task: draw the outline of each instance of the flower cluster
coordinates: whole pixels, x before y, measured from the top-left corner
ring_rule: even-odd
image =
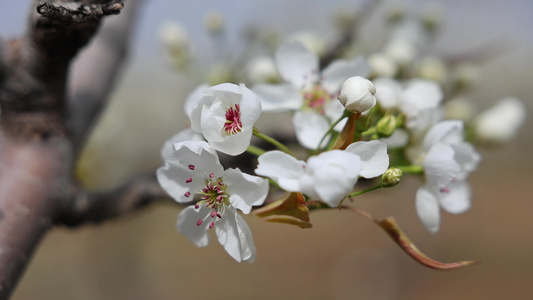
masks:
[[[254,206],[261,206],[271,201],[256,214],[266,220],[296,225],[304,228],[311,228],[309,213],[310,209],[348,208],[343,201],[378,189],[395,187],[407,173],[419,177],[421,182],[416,194],[410,196],[422,225],[433,234],[440,229],[440,207],[452,214],[463,213],[471,207],[472,191],[466,180],[482,159],[474,147],[487,143],[504,143],[514,136],[525,118],[523,104],[515,98],[508,98],[474,118],[460,99],[473,81],[465,67],[448,66],[436,57],[427,55],[438,21],[430,18],[414,20],[401,15],[391,15],[390,24],[395,25],[389,38],[378,52],[354,56],[347,51],[337,56],[327,56],[325,44],[311,35],[295,35],[279,45],[271,57],[263,54],[250,60],[242,73],[247,79],[241,80],[252,84],[250,89],[243,84],[222,83],[212,86],[201,84],[185,99],[185,111],[191,126],[166,142],[161,151],[165,164],[156,171],[159,183],[178,203],[193,203],[178,215],[177,229],[198,247],[207,246],[211,228],[221,245],[235,260],[254,262],[256,254],[251,230],[238,212],[249,214]],[[259,131],[255,124],[263,113],[266,121],[273,113],[290,112],[292,119],[290,132],[300,147],[298,151]],[[223,169],[216,151],[235,157],[246,152],[258,156],[254,176],[233,168]],[[208,27],[212,36],[219,35],[223,27],[222,18],[210,19]],[[267,201],[270,186],[287,193],[279,199]],[[287,137],[287,128],[274,124],[266,130]],[[185,49],[185,43],[166,37],[167,42]],[[259,139],[277,149],[267,151]],[[331,62],[323,68],[319,68],[324,61]]]

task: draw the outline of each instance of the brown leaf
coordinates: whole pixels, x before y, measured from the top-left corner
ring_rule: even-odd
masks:
[[[301,193],[294,192],[288,193],[282,198],[266,206],[254,211],[254,214],[266,221],[282,223],[294,225],[304,228],[310,228],[313,226],[310,222],[309,211],[304,197]]]

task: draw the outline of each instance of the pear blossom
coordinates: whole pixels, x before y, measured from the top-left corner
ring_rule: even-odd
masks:
[[[198,247],[206,247],[209,242],[209,229],[214,229],[217,239],[229,255],[239,262],[244,261],[254,262],[256,254],[252,233],[245,221],[235,210],[239,209],[246,214],[250,213],[252,206],[261,205],[264,201],[268,193],[268,182],[262,178],[242,173],[239,169],[228,169],[224,170],[214,149],[203,141],[187,141],[174,144],[174,152],[172,157],[167,157],[164,165],[157,170],[157,179],[162,188],[176,201],[180,203],[191,202],[197,194],[201,200],[194,205],[186,208],[178,215],[177,230],[184,235]]]
[[[258,157],[259,164],[254,173],[259,175],[269,177],[285,190],[292,192],[300,192],[312,198],[323,201],[332,207],[337,207],[345,197],[353,188],[359,177],[372,178],[383,174],[388,168],[389,160],[385,144],[379,141],[371,141],[367,142],[356,142],[351,144],[344,150],[331,150],[309,158],[306,163],[280,151],[270,151]]]
[[[354,112],[364,112],[369,110],[376,105],[376,99],[373,95],[376,93],[376,89],[372,82],[362,77],[358,76],[347,78],[341,86],[340,92],[338,98],[347,110]]]
[[[464,141],[464,133],[463,122],[458,120],[448,120],[437,123],[429,130],[424,138],[423,143],[426,153],[422,162],[426,183],[417,190],[415,203],[417,214],[424,225],[431,233],[435,233],[439,230],[440,218],[439,206],[450,213],[458,214],[467,211],[471,205],[470,199],[471,193],[470,188],[466,180],[470,172],[476,169],[481,157],[470,143]]]
[[[225,83],[203,89],[201,86],[193,91],[186,101],[185,108],[186,114],[190,115],[191,126],[192,130],[201,133],[211,146],[217,150],[230,155],[237,155],[243,153],[249,145],[253,131],[253,126],[259,117],[261,112],[261,102],[258,96],[242,84],[238,85],[228,83]]]
[[[507,142],[513,138],[518,130],[525,120],[526,114],[526,107],[521,101],[516,98],[506,98],[487,110],[481,113],[476,119],[475,126],[476,137],[480,140],[486,142],[499,143],[503,143]]]
[[[367,76],[369,68],[365,60],[361,57],[348,60],[335,60],[319,74],[319,59],[317,55],[311,52],[298,42],[284,43],[277,50],[275,56],[275,62],[281,77],[285,82],[277,85],[269,84],[257,84],[251,89],[261,97],[263,111],[269,112],[296,111],[293,120],[297,139],[302,146],[311,149],[316,149],[322,137],[327,131],[331,123],[341,117],[344,109],[340,102],[335,100],[341,85],[348,78],[354,76]]]

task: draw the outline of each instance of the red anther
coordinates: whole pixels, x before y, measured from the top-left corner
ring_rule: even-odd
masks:
[[[218,213],[216,214],[218,218],[222,218],[221,214]]]
[[[188,178],[186,181],[186,183],[188,183],[192,182],[193,179],[192,178]]]
[[[191,170],[195,170],[195,166],[191,164],[187,167]]]
[[[450,192],[449,188],[441,188],[440,191],[442,193],[449,193]]]
[[[213,218],[217,215],[216,211],[212,211],[210,214],[211,218]]]
[[[197,210],[200,206],[197,202],[194,206]]]
[[[215,177],[214,173],[210,173],[209,176],[210,178],[214,178]]]
[[[189,192],[187,192],[183,195],[186,197],[190,197],[191,193]]]
[[[212,229],[214,227],[215,223],[213,222],[212,221],[209,225],[209,229]]]
[[[199,219],[196,223],[197,227],[198,226],[202,225],[203,221],[204,220]]]

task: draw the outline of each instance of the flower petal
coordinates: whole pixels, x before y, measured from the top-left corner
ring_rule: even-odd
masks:
[[[187,97],[185,100],[184,105],[184,111],[186,115],[190,120],[191,118],[191,113],[192,111],[200,101],[203,97],[205,94],[205,89],[208,88],[208,85],[204,83],[195,88]]]
[[[202,219],[210,213],[210,209],[202,205],[199,209],[194,208],[194,206],[189,206],[180,212],[177,220],[176,227],[179,232],[187,237],[187,239],[193,243],[198,247],[206,247],[209,243],[209,236],[207,231],[207,227],[209,224],[209,222],[204,222],[198,226],[197,221]]]
[[[347,79],[351,77],[356,76],[367,77],[370,69],[368,64],[362,56],[359,56],[349,60],[343,59],[338,59],[334,61],[325,68],[322,73],[322,79],[321,83],[323,88],[329,93],[335,96],[338,92],[342,83]]]
[[[218,157],[212,148],[205,141],[185,141],[174,145],[174,159],[170,159],[166,160],[165,165],[159,168],[156,173],[158,181],[162,188],[174,199],[180,203],[190,202],[193,198],[187,193],[194,194],[204,186],[206,177],[208,179],[208,174],[212,173],[218,176],[222,176],[223,168],[220,163]],[[192,170],[189,166],[194,166]]]
[[[427,184],[438,189],[444,187],[449,184],[454,177],[460,172],[460,167],[454,159],[454,151],[452,147],[441,143],[437,143],[432,146],[422,162],[423,167]]]
[[[358,178],[359,171],[361,167],[361,162],[360,157],[352,153],[340,150],[332,150],[309,158],[304,175],[300,180],[300,191],[305,194],[312,197],[317,197],[332,207],[337,207],[339,204],[352,189]]]
[[[170,159],[175,159],[174,154],[174,150],[173,145],[176,143],[185,141],[190,140],[194,140],[199,141],[203,140],[203,136],[199,133],[195,132],[190,128],[185,128],[167,140],[164,144],[161,149],[160,155],[163,160]]]
[[[309,51],[301,44],[297,42],[291,42],[289,43],[285,43],[280,46],[276,52],[275,59],[280,75],[284,80],[291,83],[298,88],[303,88],[308,84],[316,81],[318,73],[319,63],[318,57],[313,53]]]
[[[349,145],[346,149],[346,151],[353,153],[357,155],[361,158],[361,168],[359,175],[365,178],[371,178],[376,177],[383,174],[387,169],[389,165],[389,157],[387,152],[387,148],[386,144],[378,140],[368,141],[369,142],[362,141],[353,143]]]
[[[266,112],[280,112],[290,110],[297,110],[301,108],[303,104],[302,91],[290,83],[289,83],[275,85],[271,84],[254,84],[253,91],[261,98],[262,110]]]
[[[459,120],[445,120],[433,125],[424,138],[424,148],[429,149],[434,143],[440,142],[445,144],[452,145],[457,144],[463,142],[464,138],[463,127],[463,122]]]
[[[431,189],[425,186],[422,186],[417,190],[415,204],[416,210],[420,220],[426,228],[430,233],[435,233],[439,230],[440,220],[440,214],[439,207],[436,196]]]
[[[293,119],[293,123],[295,130],[297,139],[300,144],[304,147],[310,149],[315,149],[319,147],[320,141],[329,128],[329,121],[322,115],[312,110],[306,110],[304,111],[298,111],[294,114]],[[326,138],[325,143],[329,142]]]
[[[400,109],[409,116],[418,114],[422,110],[431,108],[435,108],[439,105],[443,98],[443,93],[439,85],[435,82],[427,80],[415,79],[410,82],[402,92],[400,95]]]
[[[474,171],[477,167],[477,166],[481,159],[481,155],[475,150],[472,144],[465,142],[463,142],[452,146],[455,151],[455,155],[454,157],[457,162],[462,168],[462,172],[468,173]],[[466,173],[463,177],[463,179],[466,179]]]
[[[258,175],[268,177],[275,181],[280,187],[287,191],[296,192],[299,188],[299,181],[301,177],[304,174],[305,162],[298,160],[292,156],[280,151],[275,150],[267,152],[258,157],[258,165],[254,172]]]
[[[250,229],[242,217],[237,213],[235,209],[230,206],[227,207],[223,217],[215,224],[215,231],[219,242],[230,256],[239,262],[247,260],[251,263],[251,262],[255,261],[256,253],[253,237]]]
[[[451,183],[451,184],[447,186],[449,192],[445,193],[440,193],[439,202],[443,209],[450,213],[459,214],[467,211],[471,206],[471,192],[470,187],[467,182],[462,181]]]
[[[241,92],[242,92],[242,96],[239,102],[242,127],[246,129],[252,128],[259,117],[262,111],[261,105],[261,101],[258,95],[257,95],[249,89],[243,84],[240,84]]]
[[[268,181],[262,178],[243,173],[238,169],[228,169],[224,172],[223,181],[227,186],[227,191],[230,196],[229,200],[230,200],[232,206],[240,210],[246,214],[250,213],[252,206],[261,205],[267,197],[269,186]]]

